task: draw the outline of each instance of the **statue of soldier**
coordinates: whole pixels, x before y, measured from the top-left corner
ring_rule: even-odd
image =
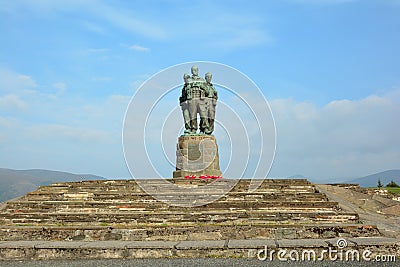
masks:
[[[205,92],[206,92],[205,87],[205,80],[198,75],[198,66],[192,66],[191,71],[192,75],[189,82],[189,86],[191,94],[187,97],[189,109],[190,117],[190,121],[191,133],[194,134],[196,133],[198,128],[197,119],[197,113],[199,113],[201,121],[200,122],[200,133],[205,133],[205,131],[208,127],[207,112]]]
[[[185,128],[184,134],[189,134],[191,133],[190,116],[189,108],[188,97],[191,98],[191,92],[189,83],[190,79],[190,75],[189,75],[185,73],[183,77],[184,81],[184,85],[182,89],[181,97],[179,98],[180,104],[181,107],[184,120],[184,124]]]
[[[213,73],[209,72],[205,74],[205,75],[206,84],[205,82],[206,97],[207,95],[206,102],[207,117],[208,121],[207,126],[208,126],[205,130],[205,134],[211,135],[214,130],[215,114],[216,107],[218,96],[217,91],[211,82],[212,80],[212,74]]]

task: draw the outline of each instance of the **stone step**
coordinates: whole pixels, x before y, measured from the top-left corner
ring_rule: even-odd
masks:
[[[105,201],[110,200],[114,201],[119,200],[151,200],[155,198],[145,193],[129,194],[120,193],[98,192],[92,194],[83,192],[79,194],[30,194],[21,200],[22,201],[32,202],[41,201],[56,201],[80,199],[95,201]],[[221,197],[220,200],[229,201],[242,201],[255,199],[273,201],[326,201],[327,199],[325,195],[320,193],[306,193],[302,194],[296,193],[281,193],[277,194],[255,193],[248,194],[248,193],[239,192],[225,195]],[[173,194],[158,194],[157,196],[167,197],[170,196],[175,198],[180,196]],[[203,195],[199,193],[192,195],[197,197]]]
[[[214,193],[222,193],[229,195],[258,195],[267,194],[280,196],[281,195],[305,195],[322,194],[317,192],[312,187],[309,191],[310,188],[298,189],[294,188],[274,189],[268,188],[251,192],[244,190],[232,191],[226,192],[222,189],[208,189],[196,188],[196,191],[192,192],[195,194]],[[61,195],[71,193],[79,194],[84,194],[105,195],[130,195],[134,196],[147,195],[147,193],[143,191],[123,190],[102,190],[98,188],[78,188],[75,190],[51,190],[51,188],[46,188],[46,190],[39,190],[26,194],[25,197],[43,196],[50,195]],[[182,192],[180,191],[167,190],[157,192],[158,195],[179,194]]]
[[[145,223],[149,224],[154,223],[175,223],[179,224],[188,222],[201,223],[230,222],[241,222],[245,221],[249,223],[255,221],[286,221],[293,220],[298,221],[307,219],[307,221],[346,222],[356,222],[358,218],[357,214],[332,212],[328,211],[324,212],[297,212],[292,210],[276,212],[263,212],[259,211],[255,212],[238,211],[228,212],[197,213],[161,212],[152,212],[132,211],[109,213],[111,212],[99,212],[87,210],[77,212],[38,213],[25,213],[1,214],[0,224],[30,223],[36,223],[41,224],[62,222],[63,223],[73,223],[77,222],[94,223]]]
[[[237,239],[229,238],[225,240],[185,240],[179,239],[170,241],[162,240],[85,240],[78,239],[70,241],[52,241],[34,240],[6,241],[0,243],[0,260],[6,266],[21,266],[25,265],[48,266],[60,263],[64,266],[74,266],[78,264],[85,266],[106,265],[117,266],[121,265],[160,266],[267,266],[284,266],[279,261],[305,261],[301,266],[318,265],[310,262],[318,260],[325,266],[398,266],[394,263],[400,259],[400,251],[395,248],[400,246],[400,239],[376,237],[349,237],[344,240],[349,247],[344,249],[339,249],[337,237],[318,238],[312,239],[305,237],[300,239],[288,238],[267,238]],[[264,259],[259,253],[268,249],[268,253]],[[336,261],[332,263],[334,256]],[[380,261],[384,263],[375,264]]]
[[[285,192],[310,193],[315,193],[316,191],[315,187],[310,185],[305,186],[285,185],[287,186],[277,185],[270,185],[272,186],[260,187],[253,191],[249,191],[248,188],[233,187],[228,193],[226,188],[230,189],[230,187],[220,186],[211,186],[207,187],[201,186],[188,186],[186,187],[194,188],[200,193],[205,193],[222,192],[230,194],[231,193],[241,192],[250,194],[253,193],[281,193]],[[28,194],[30,195],[43,194],[57,194],[86,192],[91,193],[99,192],[108,193],[146,193],[140,188],[133,188],[125,187],[117,188],[112,188],[94,187],[93,185],[90,187],[81,187],[83,186],[75,187],[62,188],[56,187],[54,188],[50,186],[48,187],[41,187],[36,191]],[[158,190],[162,194],[172,194],[181,192],[179,187],[165,186],[161,185],[159,186],[152,186],[150,187]]]
[[[229,210],[235,209],[258,210],[282,210],[286,209],[297,210],[302,210],[306,212],[310,210],[337,210],[338,206],[337,202],[325,201],[318,201],[314,202],[304,201],[266,201],[262,200],[228,201],[217,201],[206,205],[187,208],[183,208],[178,206],[169,206],[168,204],[153,200],[137,200],[135,201],[121,201],[117,202],[113,201],[47,201],[38,202],[22,201],[8,203],[3,212],[7,211],[12,212],[20,212],[32,210],[34,209],[40,212],[44,210],[51,211],[66,209],[82,208],[116,210],[136,209],[152,211],[153,210],[165,209],[169,211],[184,210],[188,212],[202,210],[216,210],[220,209]]]
[[[227,185],[234,185],[234,189],[245,189],[247,190],[252,180],[243,179],[239,180],[229,179],[224,179],[216,181],[212,181],[196,179],[196,180],[164,179],[147,179],[143,179],[141,180],[124,180],[102,181],[85,181],[79,182],[57,183],[41,188],[44,191],[46,187],[50,187],[54,189],[65,190],[70,190],[76,188],[92,188],[94,187],[99,188],[103,187],[110,190],[114,189],[129,188],[130,190],[135,189],[141,189],[138,184],[143,184],[163,187],[166,182],[184,186],[192,185],[193,186],[210,185],[212,182],[212,186],[207,187],[215,187]],[[267,187],[268,188],[288,187],[289,186],[293,187],[297,186],[312,187],[311,183],[304,179],[262,179],[259,189]]]
[[[365,226],[354,224],[360,220],[356,213],[347,213],[340,210],[337,202],[329,201],[325,194],[318,192],[314,186],[305,179],[289,180],[262,180],[261,186],[253,192],[248,191],[251,180],[241,180],[225,179],[212,181],[177,179],[168,181],[183,187],[196,187],[190,195],[182,195],[181,191],[171,186],[165,186],[165,181],[158,179],[140,180],[130,180],[90,181],[63,183],[57,183],[39,188],[19,199],[6,203],[0,214],[0,240],[13,240],[19,231],[23,237],[28,237],[34,240],[203,240],[207,239],[224,240],[231,238],[310,238],[352,236],[367,236],[380,235],[376,227],[362,228]],[[198,201],[209,199],[210,195],[221,196],[218,200],[203,206],[187,207],[178,206],[183,200],[189,198],[194,204]],[[159,189],[154,196],[149,195],[141,189],[140,184]],[[167,199],[172,206],[156,199],[157,198]],[[233,186],[232,190],[224,194],[227,186]],[[13,228],[12,225],[26,225]],[[29,229],[28,225],[37,226]],[[65,228],[56,226],[69,226]]]
[[[306,239],[344,237],[346,238],[354,236],[363,237],[368,237],[379,236],[379,230],[374,226],[364,226],[357,224],[341,224],[339,223],[333,226],[321,224],[317,226],[315,225],[303,225],[293,224],[281,225],[277,224],[227,225],[199,225],[195,226],[191,225],[185,226],[171,224],[163,226],[135,226],[123,227],[101,226],[74,226],[70,227],[62,226],[56,226],[36,227],[32,226],[4,227],[0,228],[0,241],[35,240],[49,241],[53,240],[74,240],[91,241],[114,240],[136,241],[151,240],[215,240],[238,239],[249,239],[254,238],[263,239],[267,238],[276,239],[284,238],[289,239],[295,239],[308,238]]]

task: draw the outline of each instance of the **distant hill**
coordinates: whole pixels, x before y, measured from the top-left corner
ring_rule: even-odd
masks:
[[[100,180],[105,178],[99,176],[88,174],[74,174],[66,172],[55,171],[38,169],[24,170],[16,170],[10,169],[0,168],[0,202],[4,201],[21,196],[29,192],[36,190],[39,186],[48,185],[55,182],[80,181],[83,180]]]
[[[348,181],[345,182],[350,183],[355,183],[360,184],[361,187],[376,187],[378,182],[378,179],[380,179],[383,186],[386,186],[389,182],[393,180],[394,181],[398,184],[400,184],[400,170],[389,170],[385,171],[374,174],[359,178]]]

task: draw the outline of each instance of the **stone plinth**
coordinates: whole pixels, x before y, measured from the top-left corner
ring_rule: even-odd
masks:
[[[189,175],[194,175],[199,176],[203,175],[220,176],[222,175],[219,164],[218,148],[215,137],[211,135],[183,135],[178,138],[178,141],[176,155],[176,169],[173,173],[173,178],[183,177]]]

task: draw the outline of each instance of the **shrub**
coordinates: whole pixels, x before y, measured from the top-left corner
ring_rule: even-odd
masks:
[[[386,185],[386,187],[400,187],[397,183],[392,180],[391,182]]]

